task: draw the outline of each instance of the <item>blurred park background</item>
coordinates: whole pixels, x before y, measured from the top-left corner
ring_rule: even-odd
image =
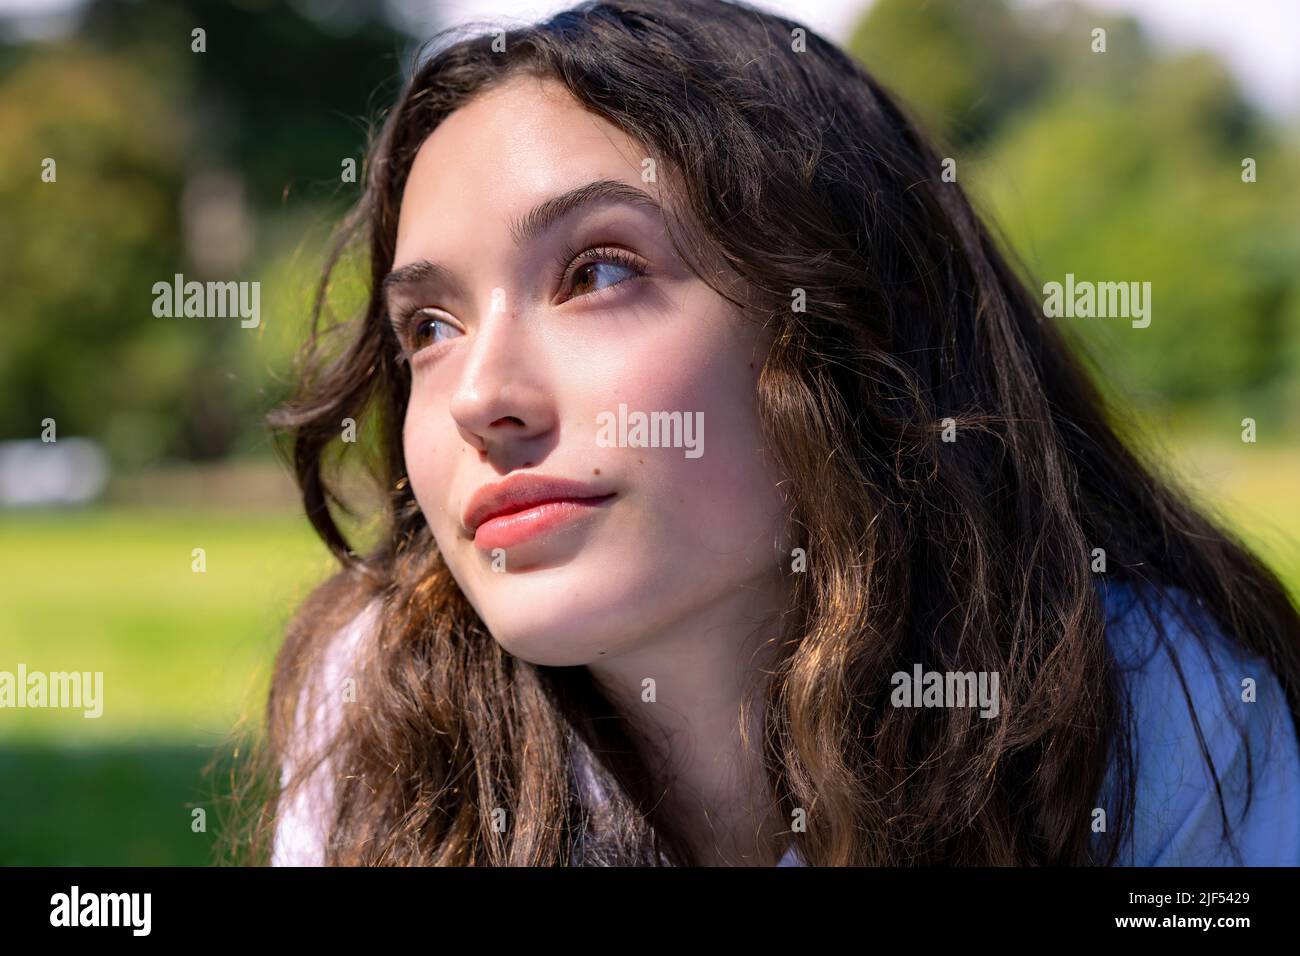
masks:
[[[0,711],[0,864],[204,864],[210,862],[221,773],[204,773],[240,720],[258,722],[272,660],[291,609],[331,568],[300,512],[261,419],[287,393],[328,233],[360,188],[342,174],[347,159],[360,163],[373,120],[393,99],[422,39],[447,24],[437,4],[64,0],[48,15],[0,10],[0,671],[103,671],[105,710],[97,720],[63,709]],[[1144,448],[1263,555],[1300,595],[1300,188],[1300,115],[1260,108],[1216,53],[1161,45],[1123,10],[1017,0],[880,0],[864,3],[840,41],[907,100],[957,163],[958,179],[1002,232],[1036,287],[1071,273],[1082,280],[1152,282],[1152,324],[1141,331],[1114,320],[1065,320]],[[254,329],[229,318],[156,318],[152,287],[179,272],[187,279],[261,282],[261,321]],[[56,462],[37,446],[51,418],[67,457]],[[765,3],[798,19],[817,3]],[[208,832],[192,832],[192,809],[208,808]],[[1242,441],[1242,419],[1255,419],[1256,442]],[[205,29],[206,51],[192,52],[194,28]],[[1095,28],[1106,30],[1106,52],[1093,52]],[[193,572],[193,549],[204,548],[205,573]],[[42,181],[45,159],[56,160],[56,181]],[[1255,182],[1242,181],[1244,159],[1254,159]]]

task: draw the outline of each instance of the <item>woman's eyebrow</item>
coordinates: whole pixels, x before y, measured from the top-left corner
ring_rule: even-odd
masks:
[[[512,239],[517,247],[535,239],[564,217],[581,208],[600,203],[622,203],[634,205],[661,215],[663,211],[659,202],[647,192],[617,180],[596,180],[542,201],[521,218],[512,220],[509,226]],[[397,287],[416,284],[426,285],[441,284],[454,288],[458,288],[458,279],[445,267],[427,260],[418,260],[391,271],[383,280],[381,286],[385,301]]]
[[[644,191],[617,180],[597,180],[570,190],[542,202],[529,211],[522,219],[512,221],[510,227],[512,237],[517,247],[535,239],[559,220],[579,208],[600,202],[623,203],[639,206],[653,212],[662,213],[660,205],[651,195]]]

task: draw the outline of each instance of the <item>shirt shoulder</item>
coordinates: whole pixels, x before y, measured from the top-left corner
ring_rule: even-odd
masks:
[[[297,769],[328,745],[341,720],[346,680],[350,678],[361,642],[374,633],[378,623],[379,603],[376,599],[360,611],[350,623],[332,635],[317,667],[306,681],[297,705],[294,731],[287,747],[281,771],[281,788],[287,787]],[[290,794],[279,810],[271,862],[271,866],[321,866],[324,862],[326,841],[332,805],[334,768],[332,758],[327,756],[311,773],[301,786]]]
[[[1135,760],[1133,813],[1121,848],[1120,865],[1165,866],[1300,865],[1300,745],[1284,690],[1267,662],[1228,638],[1189,594],[1178,589],[1152,590],[1140,595],[1134,586],[1109,584],[1102,587],[1107,619],[1106,633],[1127,697]],[[1202,742],[1218,777],[1218,791],[1203,753]],[[1204,646],[1188,622],[1208,634]]]

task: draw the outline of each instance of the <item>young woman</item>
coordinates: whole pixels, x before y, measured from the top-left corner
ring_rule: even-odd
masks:
[[[330,267],[358,235],[368,244],[370,295],[364,314],[320,332],[321,297],[300,393],[272,419],[290,433],[307,514],[343,566],[300,610],[281,652],[270,697],[267,766],[281,782],[252,844],[276,863],[482,865],[1300,864],[1300,767],[1294,717],[1300,697],[1300,617],[1266,568],[1138,463],[1069,350],[898,103],[843,52],[792,22],[736,4],[632,0],[584,4],[533,28],[445,45],[420,66],[386,120],[369,162],[365,193]],[[380,543],[359,554],[335,519],[359,470],[389,496]]]

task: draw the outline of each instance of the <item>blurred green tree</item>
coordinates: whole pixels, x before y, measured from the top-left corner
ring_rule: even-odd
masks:
[[[85,434],[106,442],[116,466],[129,469],[167,458],[206,459],[267,447],[261,416],[289,386],[282,373],[305,327],[310,289],[284,269],[291,260],[310,275],[322,228],[356,198],[361,184],[341,179],[344,160],[361,161],[375,110],[395,93],[413,41],[384,19],[379,1],[332,6],[264,2],[97,0],[86,5],[74,37],[0,46],[0,208],[0,276],[6,303],[0,330],[0,438],[35,437],[44,418],[55,418],[61,435]],[[258,328],[241,328],[238,320],[154,317],[152,286],[179,273],[197,280],[261,281],[263,319]],[[55,159],[57,181],[42,182],[42,161]],[[203,53],[193,50],[194,29],[205,30]]]
[[[855,30],[850,50],[900,94],[957,160],[958,178],[1002,235],[1037,290],[1072,273],[1078,280],[1151,282],[1152,324],[1139,330],[1121,319],[1059,319],[1096,361],[1111,391],[1130,401],[1204,414],[1216,406],[1247,404],[1254,414],[1282,416],[1295,394],[1300,282],[1300,195],[1291,185],[1298,160],[1296,146],[1247,104],[1223,63],[1208,53],[1176,54],[1156,50],[1131,18],[1116,18],[1076,5],[1023,9],[999,0],[879,0]],[[1106,52],[1093,52],[1093,29],[1106,30]],[[1244,159],[1256,160],[1257,181],[1243,182]]]

